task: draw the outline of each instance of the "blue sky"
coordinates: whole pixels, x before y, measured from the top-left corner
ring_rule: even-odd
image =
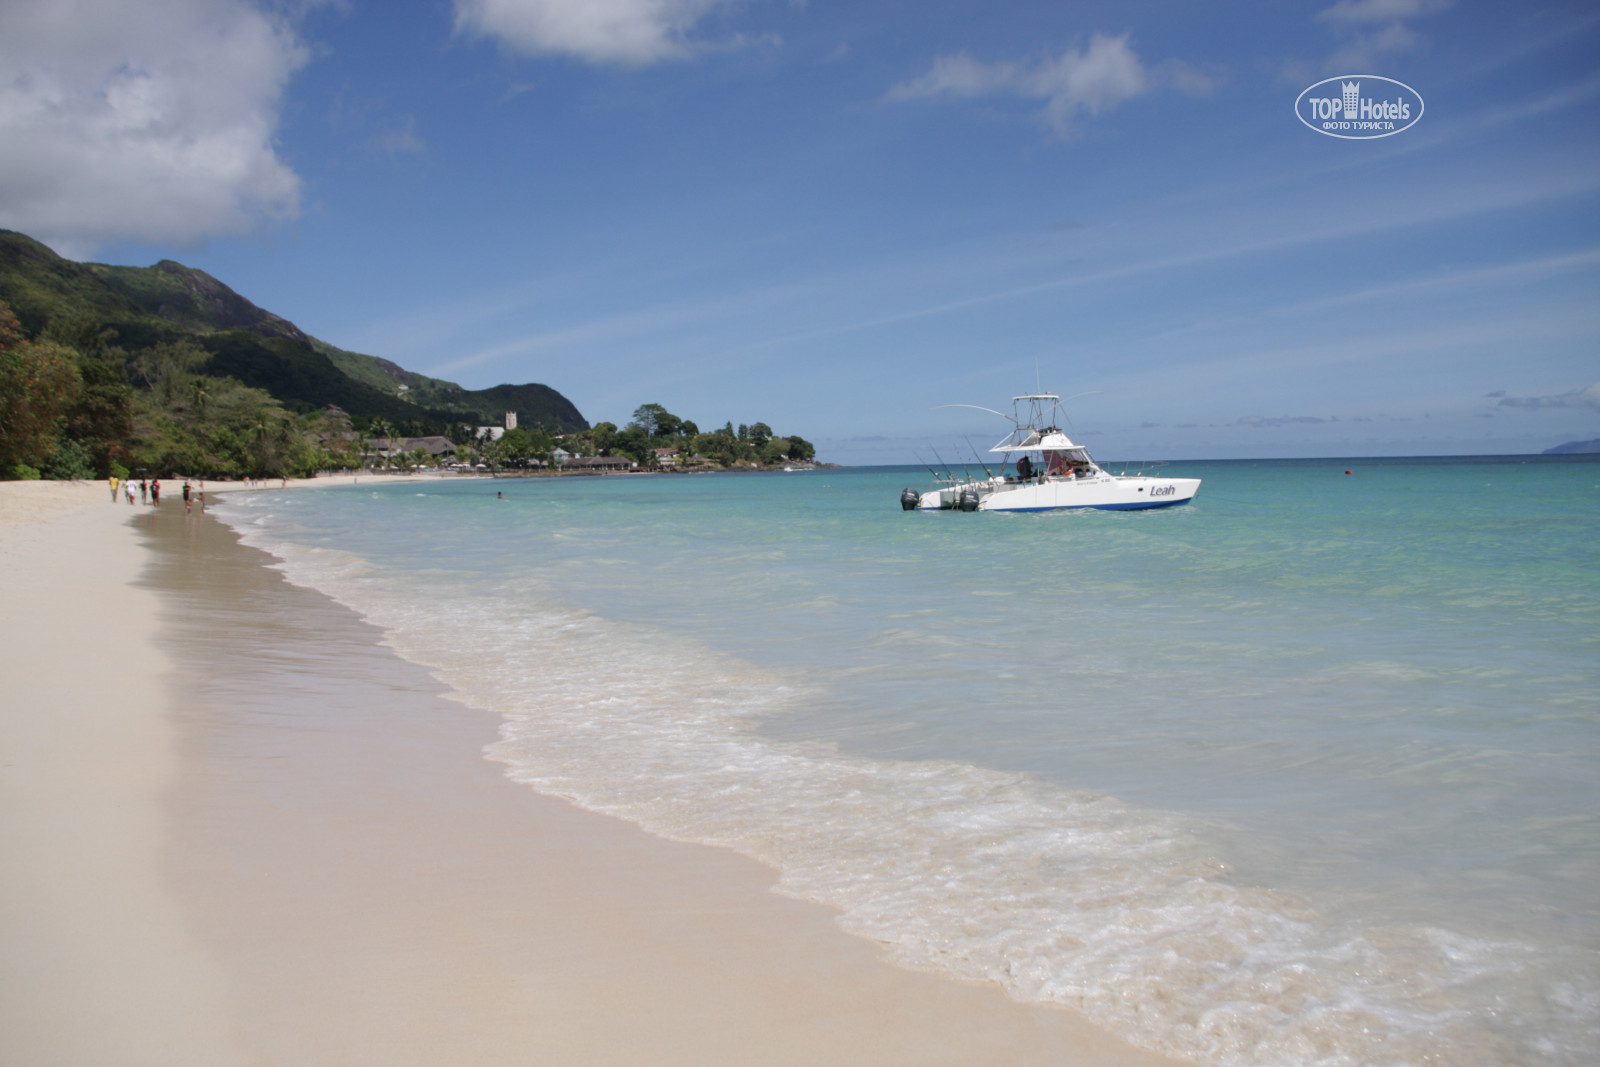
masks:
[[[757,421],[816,440],[822,458],[855,463],[908,461],[926,445],[999,435],[999,420],[949,403],[1002,407],[1036,382],[1070,396],[1073,428],[1105,459],[1529,452],[1600,433],[1600,13],[1592,4],[1397,0],[1277,3],[784,2],[780,0],[464,0],[261,4],[238,0],[9,0],[0,11],[0,225],[33,234],[71,257],[143,265],[168,257],[201,268],[324,340],[471,386],[540,380],[564,392],[589,419],[624,422],[637,404],[655,401],[703,425]],[[1404,81],[1427,101],[1423,119],[1402,134],[1367,141],[1326,138],[1297,121],[1294,100],[1311,83],[1347,73]]]

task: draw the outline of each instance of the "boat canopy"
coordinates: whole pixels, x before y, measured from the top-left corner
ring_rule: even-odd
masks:
[[[1062,451],[1076,450],[1080,448],[1058,429],[1051,428],[1043,430],[1030,430],[1019,440],[1014,440],[1015,434],[989,450],[993,453],[1009,453],[1039,451],[1043,450]]]

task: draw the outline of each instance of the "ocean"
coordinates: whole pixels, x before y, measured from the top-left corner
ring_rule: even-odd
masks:
[[[486,751],[512,779],[679,840],[728,846],[780,870],[779,891],[837,907],[843,928],[881,943],[900,965],[1000,985],[1018,1000],[1064,1004],[1139,1045],[1209,1064],[1593,1064],[1600,1055],[1600,457],[1566,456],[1174,462],[1164,472],[1205,479],[1193,505],[1147,512],[902,513],[899,490],[930,483],[920,468],[857,468],[778,473],[413,482],[390,477],[317,492],[234,494],[214,512],[279,560],[286,575],[363,613],[399,655],[428,667],[464,701],[502,715],[501,740]]]

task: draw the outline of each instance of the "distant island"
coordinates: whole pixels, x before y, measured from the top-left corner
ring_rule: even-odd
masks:
[[[125,476],[131,472],[229,477],[307,476],[321,470],[380,466],[401,468],[452,461],[486,469],[548,467],[566,460],[626,458],[629,468],[711,469],[813,460],[815,450],[800,437],[779,437],[761,422],[707,432],[653,404],[641,405],[628,425],[590,424],[566,397],[547,385],[532,383],[475,390],[406,370],[390,360],[344,350],[307,334],[289,320],[260,308],[208,274],[168,259],[146,268],[73,262],[24,234],[0,229],[0,478]]]
[[[1544,450],[1542,454],[1549,455],[1576,454],[1593,454],[1600,453],[1600,438],[1583,441],[1572,441]]]

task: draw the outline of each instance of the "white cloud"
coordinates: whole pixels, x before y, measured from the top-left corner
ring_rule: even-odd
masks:
[[[387,130],[368,139],[367,145],[374,150],[395,157],[402,154],[427,155],[427,144],[417,135],[415,117],[407,116],[402,120]]]
[[[1418,39],[1417,35],[1407,27],[1397,22],[1370,34],[1358,34],[1327,59],[1324,68],[1330,71],[1365,72],[1373,67],[1378,57],[1384,53],[1407,51],[1414,47]]]
[[[1370,70],[1378,57],[1384,53],[1408,51],[1416,46],[1419,37],[1403,20],[1429,16],[1451,7],[1454,0],[1341,0],[1320,12],[1316,18],[1350,34],[1349,38],[1324,64],[1329,71],[1362,72]],[[1365,33],[1365,27],[1376,27]]]
[[[1070,132],[1079,114],[1097,115],[1149,90],[1153,81],[1128,42],[1128,36],[1112,37],[1096,33],[1085,50],[1069,47],[1058,59],[1032,64],[1010,62],[982,63],[963,53],[938,57],[929,72],[889,90],[887,100],[900,101],[947,96],[970,98],[995,95],[1013,96],[1043,102],[1043,115],[1060,133]]]
[[[455,0],[457,31],[499,38],[511,49],[532,55],[566,54],[591,62],[639,66],[666,60],[689,58],[697,49],[687,36],[693,25],[718,7],[728,6],[731,0]]]
[[[1551,396],[1531,397],[1504,397],[1498,401],[1501,406],[1529,408],[1589,408],[1600,410],[1600,381],[1583,389]]]
[[[1324,21],[1349,24],[1390,22],[1432,14],[1450,7],[1453,0],[1342,0],[1319,13],[1317,18]]]
[[[0,6],[0,226],[26,231],[69,255],[81,256],[110,241],[127,239],[183,244],[217,234],[245,232],[264,219],[291,217],[298,212],[300,179],[278,156],[273,142],[281,94],[288,79],[308,58],[289,26],[240,0],[9,0]]]

